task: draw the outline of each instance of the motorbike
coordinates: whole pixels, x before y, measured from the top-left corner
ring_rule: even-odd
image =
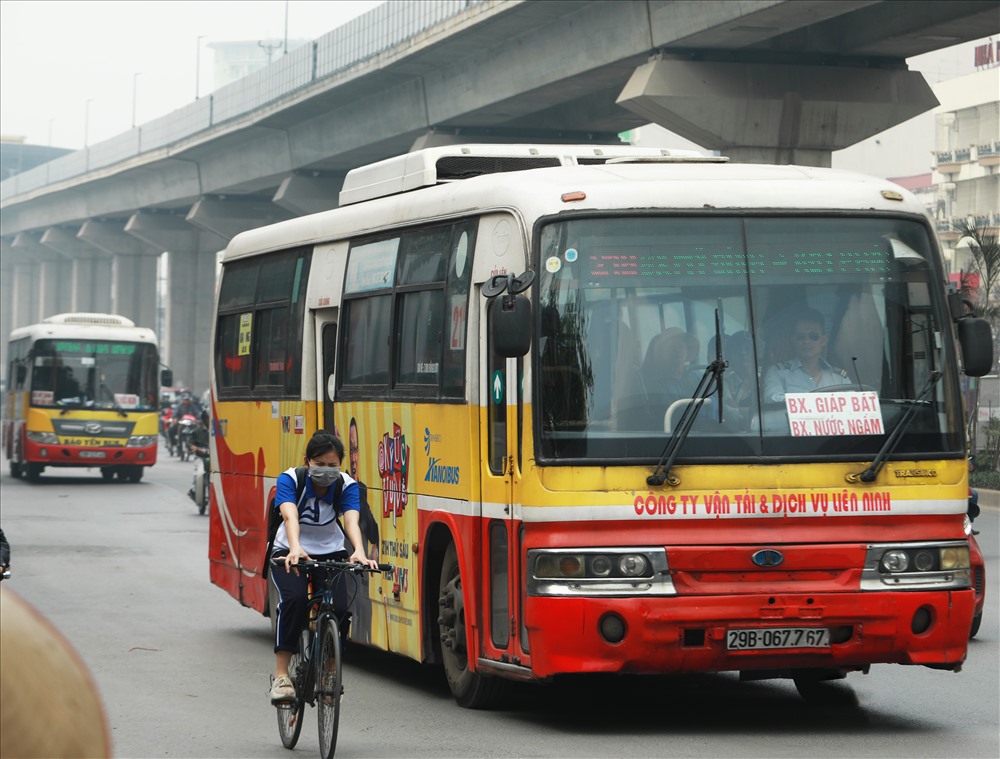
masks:
[[[198,509],[199,515],[204,515],[208,509],[209,501],[209,467],[206,465],[207,457],[197,454],[192,454],[195,461],[193,476],[193,484],[188,493],[189,497],[194,501]]]
[[[160,417],[160,431],[166,443],[168,454],[173,456],[174,450],[174,440],[172,434],[173,418],[172,409],[168,407],[161,412]]]
[[[185,414],[177,421],[176,440],[176,451],[181,461],[187,461],[193,454],[190,447],[190,440],[191,434],[197,424],[197,418],[192,414]]]

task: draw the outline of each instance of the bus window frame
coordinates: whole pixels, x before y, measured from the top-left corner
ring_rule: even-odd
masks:
[[[225,401],[255,399],[296,399],[301,397],[303,385],[306,303],[308,284],[314,253],[313,245],[301,245],[277,250],[250,258],[229,261],[228,267],[255,269],[253,293],[248,301],[245,296],[246,290],[237,291],[231,305],[223,305],[226,270],[224,269],[217,307],[213,349],[218,398]],[[283,323],[292,325],[293,334],[286,336],[285,365],[288,369],[288,359],[292,358],[291,371],[284,371],[285,381],[283,385],[257,382],[258,373],[255,363],[259,357],[261,313],[277,311],[286,309]],[[219,371],[220,362],[224,362],[227,354],[222,342],[228,333],[223,328],[230,318],[236,320],[236,335],[239,331],[238,320],[245,314],[251,314],[250,353],[245,357],[248,362],[248,385],[223,384],[226,371]],[[261,271],[282,256],[287,257],[299,270],[291,279],[286,299],[258,300],[261,289]]]
[[[465,236],[463,255],[474,252],[481,216],[475,215],[409,225],[382,231],[378,234],[357,237],[349,241],[347,268],[351,266],[351,256],[354,250],[389,240],[398,239],[397,251],[391,286],[375,289],[363,289],[342,295],[342,327],[339,331],[336,385],[338,398],[350,400],[380,400],[389,399],[402,402],[437,402],[445,404],[463,404],[467,402],[468,390],[469,318],[470,302],[474,289],[471,282],[472,262],[464,262],[462,273],[455,275],[455,262],[459,241]],[[437,380],[433,383],[403,382],[399,381],[401,356],[404,301],[409,295],[422,292],[439,292],[440,324],[437,354],[438,364]],[[348,370],[352,312],[357,301],[390,295],[388,363],[387,382],[347,382],[346,377]],[[446,229],[450,233],[441,279],[404,282],[404,270],[408,263],[411,241],[421,235],[429,236]],[[449,338],[449,319],[454,297],[462,297],[465,306],[464,341],[458,360],[445,361]],[[445,367],[463,366],[462,383],[445,383]]]

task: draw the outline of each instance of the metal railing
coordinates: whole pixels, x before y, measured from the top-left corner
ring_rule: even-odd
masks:
[[[386,3],[278,59],[269,65],[171,113],[134,128],[125,133],[53,160],[0,182],[0,200],[7,200],[43,187],[113,165],[171,145],[256,110],[316,82],[344,78],[357,67],[392,49],[430,32],[434,28],[476,6],[492,6],[505,0],[395,0]]]

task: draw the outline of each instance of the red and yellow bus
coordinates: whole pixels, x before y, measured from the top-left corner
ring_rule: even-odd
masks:
[[[36,482],[46,468],[78,467],[99,468],[103,479],[139,482],[146,468],[155,464],[157,455],[160,367],[156,334],[120,315],[97,313],[70,313],[51,316],[40,323],[12,330],[9,346],[8,389],[4,397],[2,441],[12,476]]]
[[[958,671],[964,660],[973,611],[965,517],[967,488],[957,342],[966,373],[984,373],[992,360],[989,329],[949,298],[934,229],[917,199],[887,181],[824,169],[728,164],[725,159],[630,147],[469,145],[422,150],[349,172],[336,209],[243,233],[225,251],[214,334],[212,496],[209,552],[211,580],[243,604],[268,614],[275,601],[261,576],[267,508],[279,472],[302,461],[306,439],[318,427],[338,432],[350,449],[350,468],[379,524],[368,553],[398,567],[392,579],[373,579],[354,610],[353,638],[420,661],[442,663],[457,702],[486,707],[509,679],[544,680],[561,674],[739,671],[749,678],[790,677],[809,695],[831,680],[885,661]]]

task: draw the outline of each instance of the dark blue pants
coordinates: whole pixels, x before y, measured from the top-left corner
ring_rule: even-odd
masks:
[[[284,566],[272,566],[269,571],[278,591],[279,599],[277,610],[271,612],[277,614],[275,652],[281,651],[298,652],[301,633],[308,621],[308,575],[303,571],[285,571]],[[334,605],[338,613],[342,637],[348,633],[345,617],[350,602],[356,592],[357,576],[342,572],[334,583],[333,590]],[[315,560],[344,560],[349,556],[345,550],[334,554],[311,556]],[[272,554],[272,559],[286,556],[289,552],[284,549],[276,549]]]

